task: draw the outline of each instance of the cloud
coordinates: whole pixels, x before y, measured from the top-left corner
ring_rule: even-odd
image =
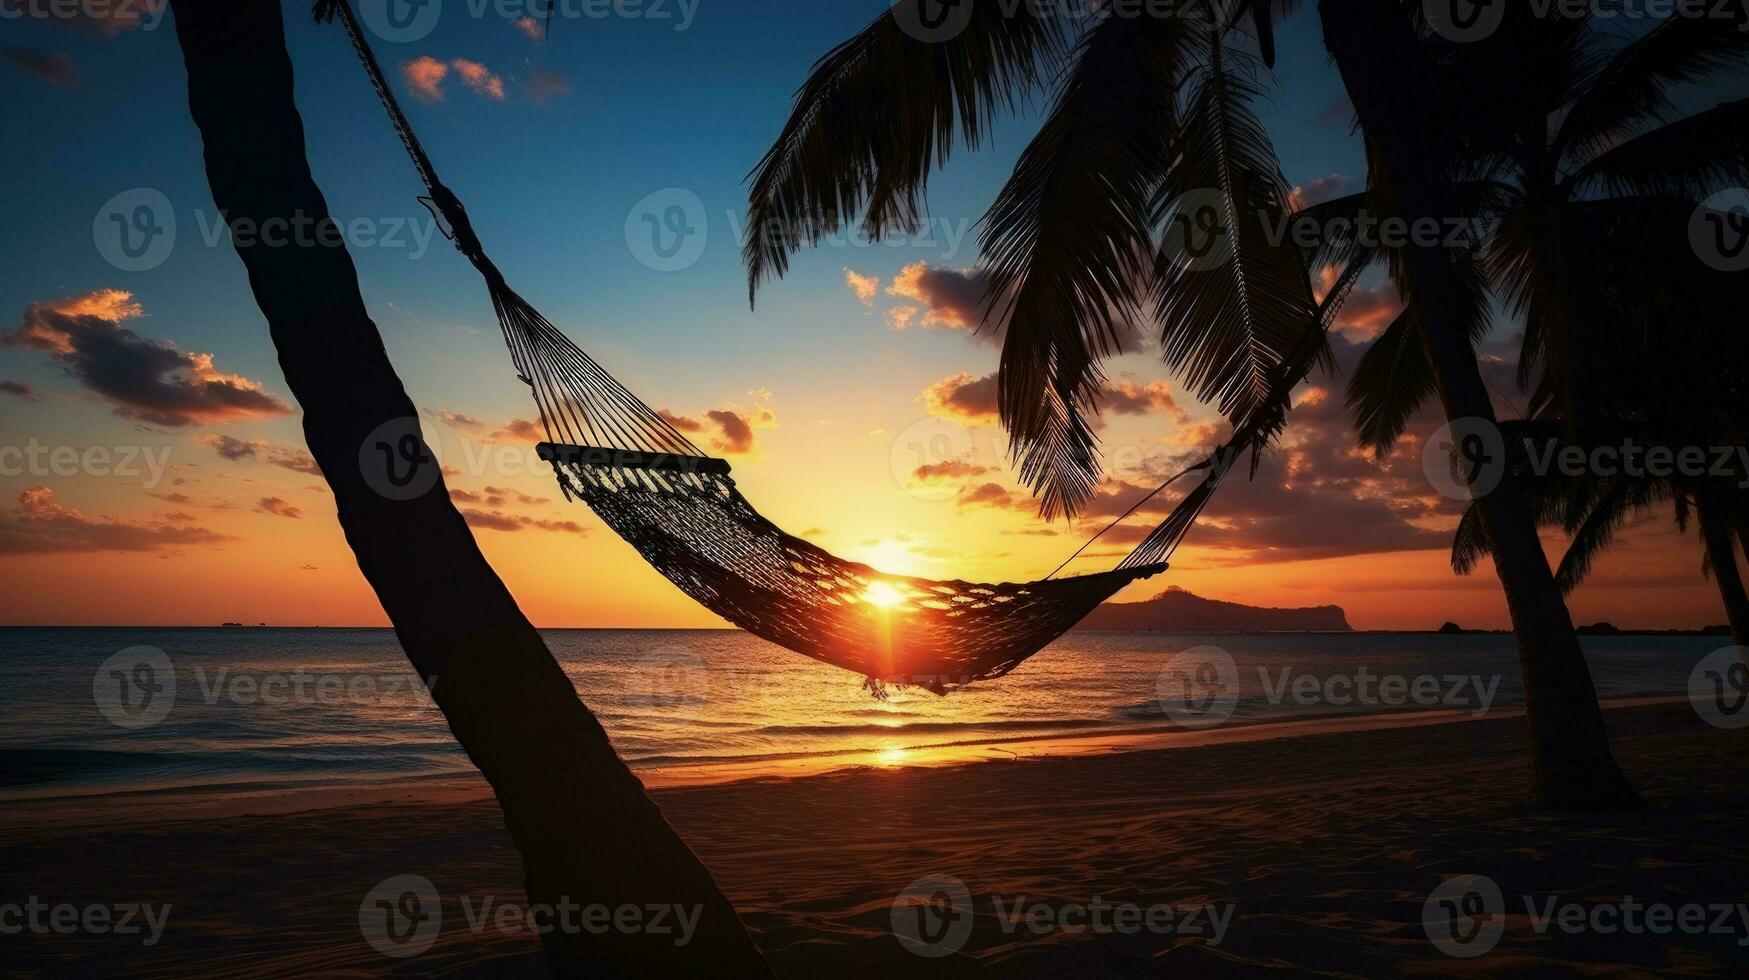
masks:
[[[1007,324],[1003,317],[986,324],[984,316],[985,297],[989,287],[987,274],[982,268],[956,269],[919,261],[903,267],[886,289],[887,295],[912,302],[888,310],[888,325],[895,330],[905,330],[914,325],[964,331],[979,341],[1000,346],[1004,340]],[[1126,353],[1140,351],[1150,330],[1135,322],[1118,322],[1117,327],[1119,352]],[[997,303],[998,313],[1005,313],[1005,303]]]
[[[961,372],[933,384],[919,396],[929,413],[938,417],[956,419],[968,425],[989,425],[998,422],[996,375],[991,374],[981,378],[974,378],[969,373]]]
[[[1189,422],[1189,416],[1175,400],[1168,385],[1163,380],[1140,384],[1128,379],[1107,382],[1103,389],[1100,402],[1101,410],[1121,415],[1141,416],[1157,412],[1171,413],[1182,423]]]
[[[439,421],[452,428],[467,430],[480,430],[486,428],[486,423],[480,420],[464,414],[449,410],[440,410],[436,413]]]
[[[508,422],[501,428],[491,434],[490,439],[514,439],[535,442],[546,440],[546,434],[542,426],[537,422],[519,418],[514,418]]]
[[[525,515],[511,515],[496,511],[487,511],[465,507],[460,511],[468,524],[475,528],[505,532],[516,532],[531,528],[548,531],[581,535],[588,534],[587,528],[569,520],[545,520],[532,518]]]
[[[543,506],[551,503],[550,498],[536,497],[511,489],[488,486],[481,493],[460,489],[450,489],[450,498],[457,503],[481,505],[497,510],[505,507],[511,500],[526,506]]]
[[[51,85],[73,91],[82,89],[79,66],[71,55],[65,52],[47,51],[29,48],[11,47],[0,51],[0,56],[16,67]]]
[[[268,462],[271,465],[312,476],[321,476],[322,472],[313,457],[307,451],[300,449],[274,446],[269,448]]]
[[[879,287],[880,277],[860,274],[846,266],[843,270],[846,284],[862,305],[868,308],[872,308]]]
[[[220,543],[232,539],[202,527],[168,522],[141,523],[121,521],[106,517],[91,518],[58,502],[50,487],[33,487],[21,493],[14,511],[0,516],[0,554],[29,554],[108,552],[161,552],[182,546]]]
[[[527,88],[527,94],[531,101],[543,105],[558,97],[570,95],[573,90],[572,84],[566,76],[559,72],[536,67],[532,72]]]
[[[430,56],[420,56],[401,64],[401,76],[411,95],[419,101],[435,103],[443,100],[442,83],[449,73],[449,67],[442,62]]]
[[[913,478],[924,483],[962,480],[993,472],[993,468],[961,460],[948,460],[938,463],[920,465],[913,471]]]
[[[263,440],[243,441],[228,435],[212,434],[201,438],[201,444],[213,448],[220,457],[231,462],[260,459],[274,466],[309,475],[320,476],[321,472],[314,459],[307,451],[291,447],[275,446]]]
[[[301,519],[302,515],[301,509],[276,496],[268,496],[260,499],[256,508],[256,512],[292,519]]]
[[[963,508],[970,507],[983,507],[1001,509],[1014,509],[1018,498],[1012,491],[996,483],[985,483],[966,488],[955,499],[956,505]]]
[[[702,413],[702,419],[683,415],[662,408],[658,414],[677,430],[686,435],[707,435],[710,448],[725,455],[747,455],[755,449],[756,430],[777,427],[774,411],[762,405],[750,410],[731,405],[725,408],[708,410]],[[769,392],[761,391],[753,394],[769,398]]]
[[[0,334],[0,345],[46,352],[86,387],[113,403],[118,417],[172,427],[260,418],[289,413],[291,407],[264,391],[260,383],[216,370],[212,354],[180,352],[173,343],[145,338],[121,324],[144,314],[129,292],[104,288],[77,298],[27,305],[20,327]]]
[[[903,267],[886,290],[889,295],[921,303],[921,326],[972,331],[983,322],[983,301],[987,288],[987,279],[981,270],[939,267],[920,261]]]
[[[534,17],[526,15],[512,22],[517,30],[536,43],[542,42],[545,37],[545,25]]]
[[[22,382],[8,381],[0,381],[0,393],[11,395],[29,401],[39,401],[39,396],[31,386]]]
[[[481,63],[463,58],[455,58],[449,63],[463,84],[477,95],[492,101],[504,102],[506,98],[504,86],[501,78]]]
[[[258,450],[267,444],[261,441],[245,442],[226,435],[213,434],[202,438],[201,443],[214,449],[221,458],[231,461],[236,461],[256,457]]]

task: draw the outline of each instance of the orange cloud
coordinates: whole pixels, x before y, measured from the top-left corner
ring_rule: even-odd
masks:
[[[997,404],[996,375],[992,374],[981,378],[974,378],[969,373],[961,372],[933,384],[919,396],[929,413],[939,417],[955,419],[969,425],[988,425],[997,423]]]
[[[444,100],[441,84],[449,72],[449,68],[442,62],[430,56],[421,56],[401,64],[401,78],[415,99],[426,102],[438,102]]]
[[[871,309],[879,287],[880,277],[860,274],[845,266],[844,271],[846,284],[851,291],[864,306]]]
[[[59,502],[49,487],[35,487],[26,490],[17,497],[18,505],[10,514],[0,515],[0,554],[32,554],[98,552],[152,552],[169,550],[178,546],[212,544],[230,540],[227,536],[187,523],[158,522],[142,524],[105,517],[91,518]]]
[[[462,58],[456,58],[449,63],[463,84],[476,94],[489,100],[503,102],[506,97],[502,79],[481,63]]]

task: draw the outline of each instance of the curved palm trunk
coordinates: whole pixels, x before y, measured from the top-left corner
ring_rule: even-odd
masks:
[[[368,434],[387,421],[416,416],[364,306],[352,262],[343,245],[324,243],[293,247],[237,247],[268,325],[288,384],[302,407],[307,444],[332,488],[345,535],[418,674],[435,680],[434,697],[455,736],[496,791],[510,834],[522,854],[530,903],[678,908],[698,922],[688,945],[677,945],[678,935],[638,931],[553,930],[544,937],[554,968],[561,974],[669,974],[704,971],[757,976],[770,972],[729,903],[614,752],[607,737],[480,552],[437,475],[434,488],[412,500],[396,501],[371,489],[360,453]],[[206,169],[216,203],[230,221],[327,220],[327,207],[309,172],[279,4],[249,0],[174,0],[175,26],[188,69],[191,112],[204,140]]]
[[[1740,647],[1749,646],[1749,597],[1736,558],[1734,542],[1727,509],[1712,490],[1702,489],[1696,500],[1700,530],[1714,578],[1724,604],[1734,643]]]
[[[1567,809],[1595,809],[1631,805],[1638,801],[1613,759],[1595,690],[1567,609],[1555,582],[1518,477],[1509,470],[1495,490],[1479,498],[1479,509],[1513,622],[1526,702],[1533,770],[1533,796],[1540,804]],[[1365,132],[1378,153],[1399,204],[1399,215],[1413,226],[1423,218],[1439,222],[1462,213],[1449,202],[1445,186],[1418,175],[1418,162],[1437,158],[1435,148],[1425,145],[1418,120],[1405,120],[1404,94],[1417,91],[1416,69],[1405,56],[1417,43],[1400,0],[1320,0],[1325,39]],[[1411,245],[1403,249],[1403,274],[1417,314],[1447,418],[1496,420],[1472,346],[1457,311],[1459,291],[1449,249]]]

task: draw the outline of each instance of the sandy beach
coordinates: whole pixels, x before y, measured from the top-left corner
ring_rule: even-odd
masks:
[[[1549,903],[1735,906],[1749,898],[1748,790],[1740,735],[1705,726],[1685,703],[1621,706],[1608,712],[1617,754],[1648,801],[1642,811],[1590,817],[1555,816],[1529,808],[1518,718],[1323,732],[1223,744],[918,768],[877,769],[655,790],[664,811],[710,867],[781,975],[1134,974],[1250,975],[1264,971],[1340,975],[1430,974],[1741,975],[1749,961],[1749,924],[1734,917],[1694,934],[1569,933],[1532,914]],[[401,972],[456,976],[541,975],[539,940],[524,927],[473,923],[484,903],[520,905],[519,863],[481,786],[453,785],[302,803],[318,808],[285,813],[268,801],[211,800],[181,815],[112,801],[106,822],[89,823],[91,812],[4,830],[3,894],[54,903],[169,903],[158,942],[118,935],[6,935],[7,974],[270,976],[309,971],[338,976]],[[359,903],[381,880],[404,873],[428,877],[444,896],[445,924],[428,951],[404,961],[383,957],[360,936]],[[1451,958],[1429,940],[1423,912],[1431,891],[1457,875],[1487,875],[1505,896],[1504,931],[1494,949],[1475,959]],[[894,900],[920,877],[958,878],[971,895],[972,931],[951,955],[923,958],[895,938]],[[1100,929],[1079,928],[1095,905],[1174,909],[1176,931]]]

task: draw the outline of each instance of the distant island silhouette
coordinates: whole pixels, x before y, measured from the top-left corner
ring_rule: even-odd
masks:
[[[1151,599],[1139,602],[1108,602],[1098,607],[1075,628],[1080,630],[1218,632],[1352,632],[1342,607],[1335,605],[1295,608],[1260,607],[1204,598],[1178,587],[1171,587]]]

